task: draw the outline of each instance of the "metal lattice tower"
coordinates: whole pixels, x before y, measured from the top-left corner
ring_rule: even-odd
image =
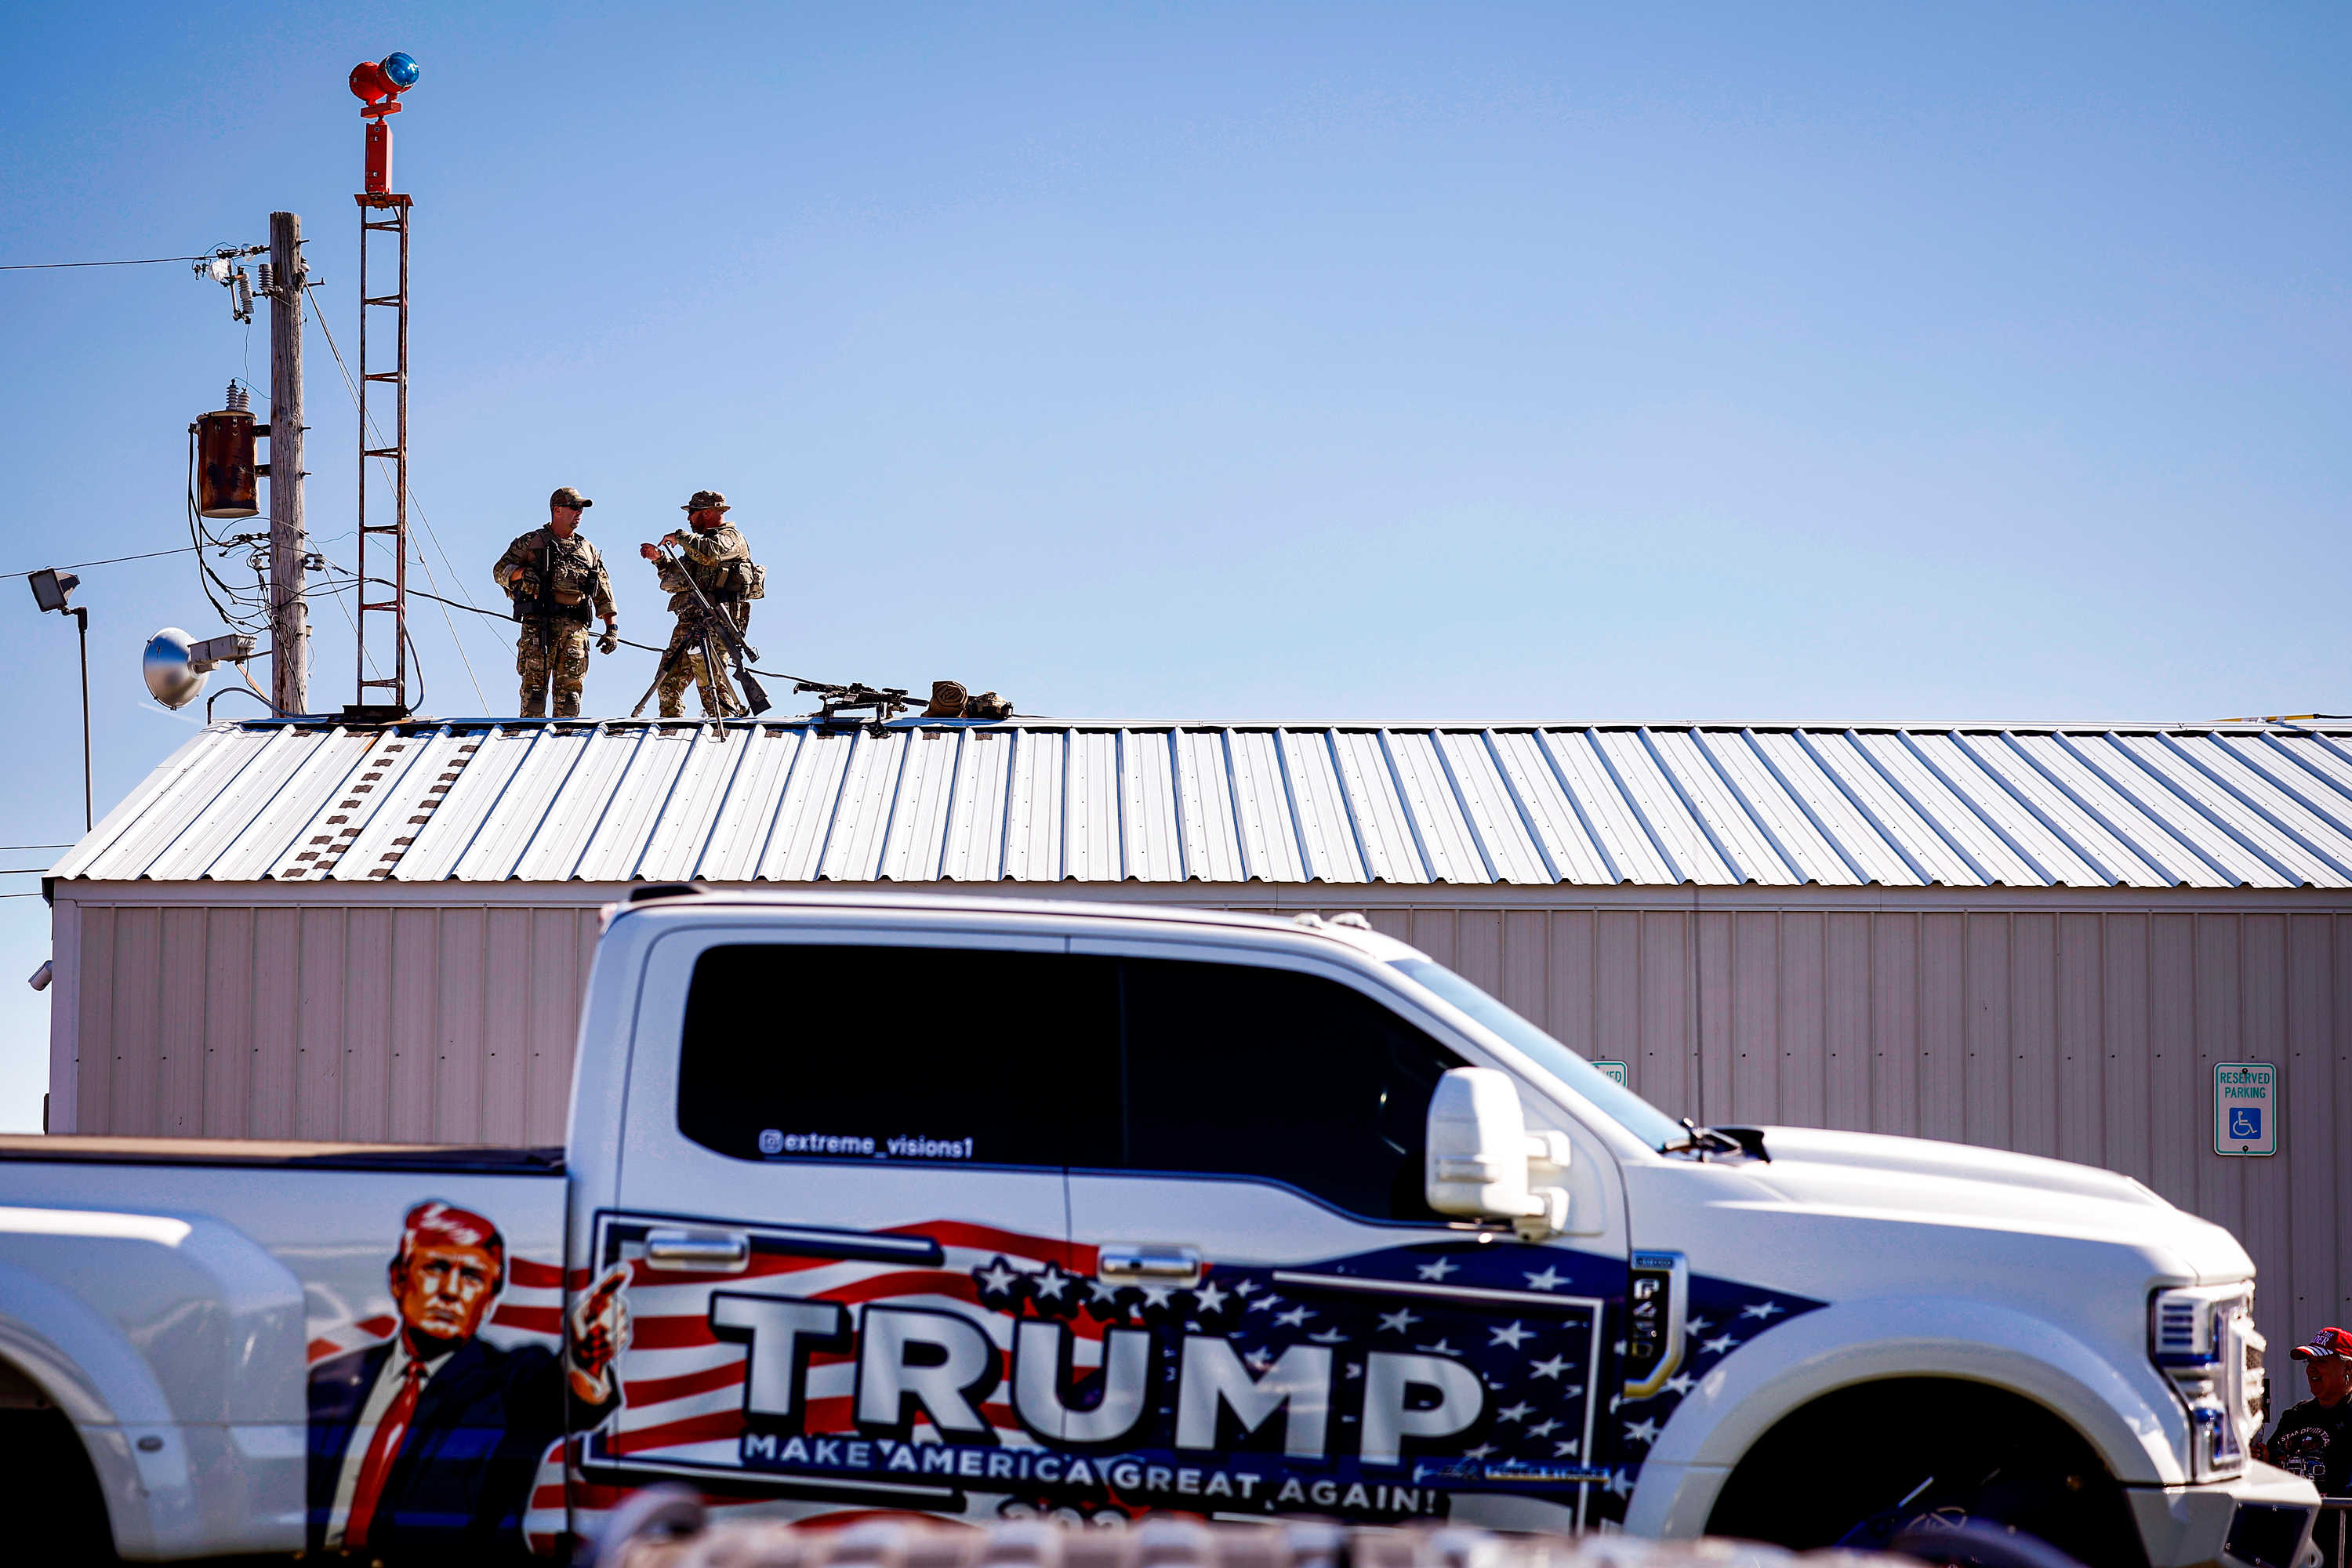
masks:
[[[361,300],[358,352],[360,474],[358,488],[357,683],[362,709],[392,708],[404,716],[411,710],[406,691],[409,646],[406,626],[405,566],[408,551],[408,489],[407,485],[411,198],[404,195],[370,193],[357,195],[362,219],[359,269]],[[397,283],[394,293],[379,296],[370,294],[371,237],[380,232],[397,236]],[[391,370],[372,370],[369,353],[371,314],[378,307],[395,313],[395,358]],[[370,523],[368,460],[389,462],[393,508],[391,522]],[[393,440],[389,446],[374,447],[369,395],[375,384],[390,384],[395,397]],[[388,675],[371,677],[369,660],[371,624],[376,627],[378,647],[389,634]],[[384,693],[383,700],[369,701],[371,690]],[[370,597],[389,587],[389,597]]]

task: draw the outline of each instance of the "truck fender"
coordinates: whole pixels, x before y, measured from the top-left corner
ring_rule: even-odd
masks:
[[[302,1545],[307,1410],[303,1292],[286,1267],[230,1225],[205,1217],[0,1206],[0,1352],[74,1423],[104,1496],[118,1554],[132,1559],[298,1549]]]
[[[2140,1384],[2081,1341],[2040,1318],[1980,1300],[1947,1297],[1878,1297],[1832,1305],[1788,1321],[1734,1352],[1700,1381],[1672,1414],[1643,1466],[1625,1518],[1628,1533],[1676,1538],[1702,1535],[1720,1488],[1742,1458],[1780,1419],[1822,1395],[1856,1384],[1904,1377],[1941,1376],[1996,1385],[2042,1405],[2076,1427],[2118,1480],[2127,1485],[2177,1485],[2186,1480],[2175,1442],[2185,1439],[2186,1420],[2152,1367]],[[1835,1456],[1822,1456],[1825,1475],[1834,1469]]]

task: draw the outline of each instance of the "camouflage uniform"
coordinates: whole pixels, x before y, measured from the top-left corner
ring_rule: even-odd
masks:
[[[522,717],[543,717],[551,676],[557,718],[577,717],[589,656],[590,614],[609,621],[616,617],[608,573],[595,547],[576,531],[568,539],[558,539],[543,527],[515,539],[494,568],[494,578],[514,602],[518,630],[517,671],[521,679],[520,711]],[[509,574],[520,565],[527,574],[519,582],[509,581]]]
[[[733,577],[728,563],[749,559],[748,544],[732,524],[707,531],[690,530],[671,538],[681,563],[656,563],[661,586],[672,593],[667,608],[678,617],[665,657],[657,689],[662,718],[681,717],[683,694],[689,682],[698,687],[704,716],[718,716],[744,709],[726,674],[727,642],[719,633],[707,626],[704,615],[687,582],[688,574],[722,614],[730,615],[739,634],[749,627],[750,603],[721,588]],[[707,669],[702,649],[706,630],[722,662],[719,669]]]

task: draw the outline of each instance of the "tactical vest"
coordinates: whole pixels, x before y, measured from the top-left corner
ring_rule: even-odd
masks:
[[[541,594],[530,597],[517,594],[512,600],[514,618],[519,622],[536,619],[566,620],[586,625],[592,621],[596,573],[593,568],[580,568],[568,560],[561,563],[562,577],[558,577],[559,563],[552,539],[543,536],[535,574],[541,585]]]

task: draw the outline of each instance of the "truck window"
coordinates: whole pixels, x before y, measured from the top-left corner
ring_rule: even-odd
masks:
[[[1436,1220],[1423,1197],[1426,1108],[1441,1074],[1464,1063],[1443,1046],[1360,993],[1319,976],[1276,968],[1128,958],[1120,963],[1118,1087],[1099,1086],[1118,1106],[1117,1115],[1082,1120],[1074,1130],[1072,1163],[1097,1168],[1266,1178],[1288,1184],[1357,1215],[1398,1220]]]
[[[815,1160],[1062,1167],[1075,1061],[1112,1058],[1117,961],[1064,954],[948,948],[747,944],[713,947],[698,958],[689,988],[679,1064],[678,1124],[684,1136],[730,1157],[776,1162]]]

